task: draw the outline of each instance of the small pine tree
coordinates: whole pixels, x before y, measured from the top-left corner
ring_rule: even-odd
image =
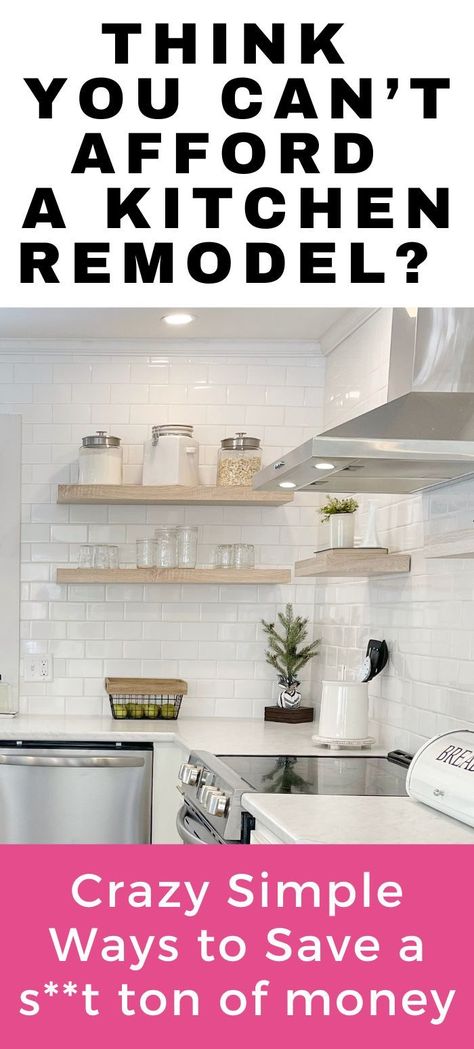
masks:
[[[298,672],[316,655],[320,643],[319,639],[305,646],[307,635],[308,619],[294,615],[292,604],[288,603],[284,613],[278,613],[278,620],[283,629],[283,633],[278,633],[274,623],[269,623],[262,620],[262,626],[268,640],[269,647],[266,653],[266,661],[278,672],[280,684],[290,687],[298,684],[297,678]]]

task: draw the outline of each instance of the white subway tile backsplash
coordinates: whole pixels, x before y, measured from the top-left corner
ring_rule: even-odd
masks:
[[[33,386],[29,383],[15,383],[0,383],[0,405],[18,404],[32,402],[33,398]]]
[[[70,384],[56,384],[40,383],[33,386],[33,401],[39,403],[48,405],[65,404],[71,401],[71,390],[72,388]]]
[[[348,580],[331,580],[317,585],[314,612],[315,629],[322,639],[320,655],[312,667],[313,686],[319,698],[321,680],[343,664],[354,667],[362,658],[369,638],[386,638],[391,659],[384,673],[371,686],[372,729],[381,745],[414,751],[432,734],[453,729],[474,728],[474,561],[428,560],[424,553],[425,543],[473,525],[474,481],[467,480],[421,496],[376,496],[377,524],[382,543],[394,551],[403,550],[412,553],[412,572],[405,577],[372,580],[365,584]],[[333,352],[327,360],[328,385],[325,394],[325,426],[330,426],[384,401],[387,376],[385,355],[388,344],[390,311],[379,311],[371,326],[379,335],[373,344],[362,329]],[[356,533],[362,535],[365,526],[368,499],[363,497],[356,521]],[[306,388],[304,405],[320,405],[321,387]],[[363,375],[365,390],[359,387]]]
[[[57,483],[73,483],[78,478],[78,454],[83,436],[101,427],[123,438],[125,482],[140,483],[144,441],[150,437],[151,425],[163,421],[192,423],[201,449],[201,483],[215,484],[218,447],[222,438],[243,428],[262,439],[264,462],[269,462],[302,438],[305,425],[314,425],[314,412],[304,411],[305,397],[321,405],[325,361],[294,358],[294,347],[289,347],[288,359],[205,354],[200,349],[187,356],[143,355],[73,359],[73,355],[0,363],[0,410],[22,413],[24,426],[22,632],[25,653],[48,652],[54,660],[54,680],[46,685],[22,684],[22,709],[39,712],[109,713],[103,683],[107,673],[134,675],[180,675],[188,679],[190,693],[183,711],[203,715],[221,711],[226,716],[262,716],[263,703],[272,699],[274,674],[265,665],[261,617],[274,618],[281,605],[312,588],[306,581],[292,587],[83,585],[58,586],[55,579],[57,565],[77,564],[80,545],[86,542],[118,544],[122,564],[135,564],[135,538],[152,533],[157,524],[190,524],[199,527],[199,562],[211,563],[217,543],[245,541],[255,544],[257,564],[291,565],[313,532],[307,496],[296,498],[294,505],[279,509],[202,507],[57,506]],[[396,526],[415,523],[413,518]]]
[[[73,639],[99,639],[114,635],[105,633],[105,627],[104,623],[96,622],[81,622],[73,621],[67,623],[67,637]],[[111,628],[117,624],[111,623],[106,625]]]
[[[91,372],[91,382],[99,384],[106,384],[110,382],[128,384],[131,380],[131,362],[128,360],[122,360],[114,359],[112,370],[110,361],[93,361]]]
[[[117,403],[101,404],[94,404],[89,407],[91,429],[93,433],[97,429],[106,428],[110,433],[112,428],[123,425],[127,425],[134,421],[131,417],[132,408],[127,404]],[[75,417],[70,421],[83,424],[83,420]],[[85,409],[82,404],[76,408],[77,414]],[[73,410],[75,406],[71,406]]]
[[[266,401],[266,388],[263,386],[258,386],[246,384],[242,386],[238,385],[228,387],[227,392],[227,403],[230,405],[265,405]],[[219,399],[219,403],[225,403],[225,398]]]
[[[117,383],[113,382],[110,388],[111,404],[120,404],[128,406],[134,404],[144,404],[148,402],[149,387],[145,384]]]
[[[110,386],[107,384],[102,384],[77,382],[72,385],[72,402],[76,404],[83,404],[88,405],[105,403],[111,400],[110,393]]]
[[[53,379],[55,383],[70,383],[75,385],[81,383],[91,383],[92,377],[92,364],[85,361],[80,363],[65,360],[64,362],[55,363],[53,367]]]

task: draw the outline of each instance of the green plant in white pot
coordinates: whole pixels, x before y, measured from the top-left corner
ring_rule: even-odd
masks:
[[[308,632],[308,619],[295,615],[292,604],[288,602],[284,612],[278,613],[279,623],[282,629],[280,633],[275,629],[275,623],[262,621],[263,630],[267,637],[269,646],[266,652],[266,660],[278,673],[278,681],[281,687],[277,706],[287,709],[295,709],[301,705],[301,694],[298,690],[299,683],[298,672],[316,655],[320,643],[319,639],[305,645]]]
[[[350,548],[354,546],[354,516],[359,504],[354,498],[344,498],[340,499],[329,495],[327,497],[328,502],[320,509],[322,523],[330,522],[330,548]]]

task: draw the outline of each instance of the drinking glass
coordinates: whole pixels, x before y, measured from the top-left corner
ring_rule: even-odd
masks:
[[[118,546],[114,545],[108,545],[108,569],[117,569],[119,566],[119,550]]]
[[[181,527],[177,529],[177,563],[179,568],[195,568],[197,560],[197,551],[198,531],[197,527]]]
[[[93,548],[93,567],[100,569],[118,568],[118,547],[105,544],[103,545],[98,545]]]
[[[172,568],[176,567],[177,561],[177,527],[160,527],[155,529],[156,557],[156,566],[166,568]]]
[[[141,538],[136,541],[136,550],[137,552],[136,559],[138,567],[154,567],[156,563],[156,541],[152,538]]]
[[[234,568],[234,548],[232,544],[221,544],[217,546],[216,553],[216,568]]]
[[[79,569],[91,569],[93,564],[93,547],[81,547],[79,554]]]
[[[253,545],[249,544],[234,544],[234,567],[237,569],[246,569],[254,567],[255,563],[255,549]]]

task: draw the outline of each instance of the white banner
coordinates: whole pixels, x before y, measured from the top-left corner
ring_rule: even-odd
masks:
[[[240,3],[126,0],[76,4],[55,0],[16,0],[3,15],[0,70],[3,117],[1,277],[2,306],[228,306],[471,305],[474,299],[470,253],[474,232],[472,197],[472,6],[464,0],[452,0],[448,7],[432,0],[401,0],[390,6],[375,0],[343,0]]]

